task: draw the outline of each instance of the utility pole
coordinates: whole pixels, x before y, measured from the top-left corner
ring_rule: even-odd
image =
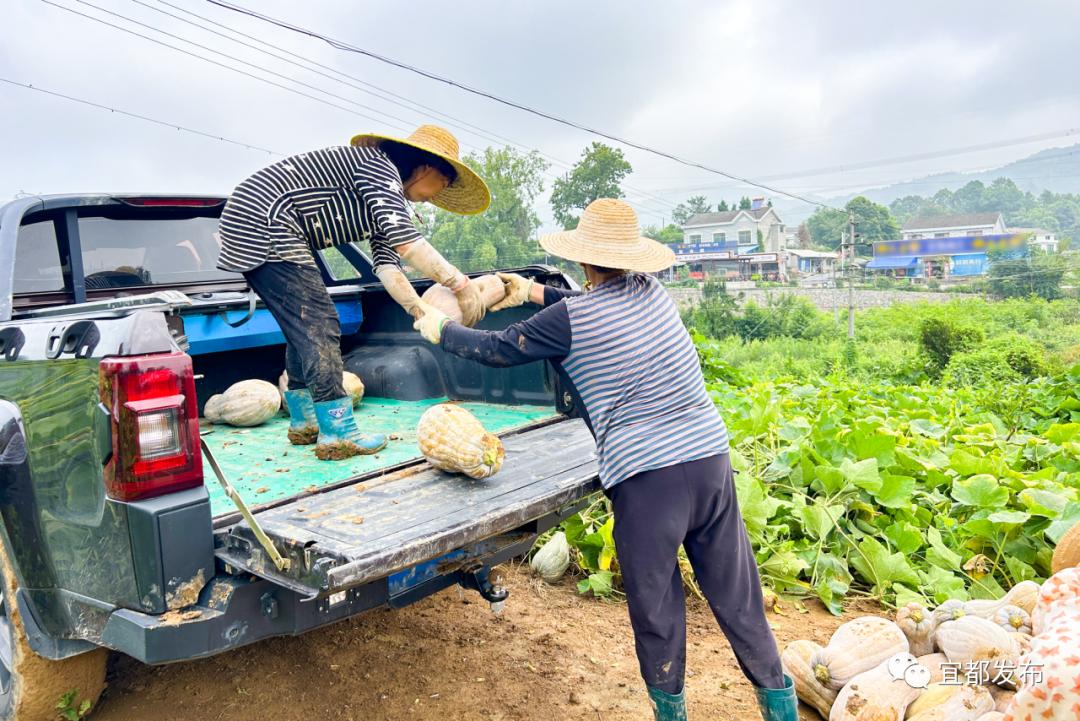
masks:
[[[853,341],[855,338],[855,315],[853,289],[854,274],[852,272],[848,278],[848,339]],[[852,257],[852,261],[854,261],[854,250],[856,242],[855,223],[855,217],[853,211],[849,211],[848,216],[848,235]]]

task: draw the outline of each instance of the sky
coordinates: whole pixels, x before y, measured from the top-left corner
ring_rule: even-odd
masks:
[[[1080,3],[1048,0],[879,3],[733,0],[723,2],[489,1],[452,3],[417,0],[235,1],[244,6],[508,99],[747,179],[767,178],[775,189],[820,197],[940,172],[987,169],[1050,147],[1073,145],[1076,135],[875,168],[787,178],[801,171],[973,146],[1080,128],[1080,73],[1075,72]],[[159,120],[164,126],[0,82],[0,203],[20,194],[71,192],[160,192],[226,194],[246,176],[285,155],[341,143],[360,131],[405,135],[422,122],[449,126],[467,151],[507,144],[541,151],[551,163],[538,211],[551,224],[547,202],[553,178],[566,172],[596,135],[556,123],[199,0],[36,0],[5,0],[0,14],[0,78]],[[669,222],[674,204],[700,193],[713,202],[748,195],[782,198],[640,150],[622,148],[634,169],[623,188],[644,225]],[[181,17],[236,37],[190,12],[325,66],[325,78],[181,21]],[[209,62],[65,11],[63,6],[214,60]],[[257,76],[324,101],[304,97],[250,76]],[[179,130],[174,125],[210,134],[210,138]]]

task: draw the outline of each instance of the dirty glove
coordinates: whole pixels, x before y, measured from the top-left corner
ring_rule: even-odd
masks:
[[[433,280],[455,292],[459,291],[468,283],[468,278],[455,267],[443,258],[441,254],[426,240],[421,239],[410,243],[408,248],[401,254],[401,258],[414,268]]]
[[[422,314],[415,322],[413,326],[415,330],[419,331],[424,338],[433,344],[439,345],[441,338],[441,332],[446,323],[452,321],[446,314],[430,305],[421,301],[420,308]]]
[[[468,327],[473,327],[485,316],[487,309],[477,284],[470,281],[466,277],[466,285],[455,293],[458,304],[462,314],[462,323]]]
[[[415,289],[407,277],[399,268],[392,266],[381,266],[375,269],[375,273],[390,296],[408,313],[416,320],[423,314],[421,307],[422,303]]]
[[[529,301],[531,296],[531,289],[536,281],[514,273],[496,272],[497,277],[503,282],[505,294],[504,299],[491,306],[490,311],[497,311],[520,306]]]

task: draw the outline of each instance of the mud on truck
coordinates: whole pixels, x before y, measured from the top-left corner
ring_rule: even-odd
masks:
[[[490,369],[446,355],[413,332],[410,319],[382,290],[360,245],[320,251],[316,259],[341,318],[343,363],[367,386],[358,417],[366,428],[392,438],[385,451],[344,462],[319,462],[309,448],[288,446],[284,415],[252,429],[199,423],[204,400],[244,378],[277,381],[284,364],[283,334],[240,276],[215,269],[221,197],[70,195],[19,198],[0,208],[0,701],[0,719],[55,719],[58,701],[87,709],[102,693],[109,650],[157,665],[209,656],[272,636],[296,634],[379,607],[401,607],[455,584],[474,590],[495,605],[507,596],[489,577],[490,567],[527,551],[538,535],[577,510],[598,485],[593,440],[549,366],[539,363],[507,369]],[[415,442],[415,424],[426,407],[449,400],[461,403],[504,440],[507,458],[501,472],[483,482],[435,470],[421,458]],[[569,287],[572,281],[546,265],[515,269],[546,284]],[[479,327],[500,328],[528,316],[528,307],[488,315]],[[250,506],[250,523],[217,481],[219,472]]]

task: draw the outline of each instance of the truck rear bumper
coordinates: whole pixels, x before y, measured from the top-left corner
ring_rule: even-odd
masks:
[[[253,575],[219,575],[206,585],[196,605],[157,616],[120,608],[111,614],[102,633],[102,645],[150,664],[162,664],[211,656],[274,636],[295,635],[381,607],[403,607],[457,583],[475,588],[475,573],[527,552],[538,534],[580,509],[584,498],[509,533],[504,533],[386,577],[315,599]]]

